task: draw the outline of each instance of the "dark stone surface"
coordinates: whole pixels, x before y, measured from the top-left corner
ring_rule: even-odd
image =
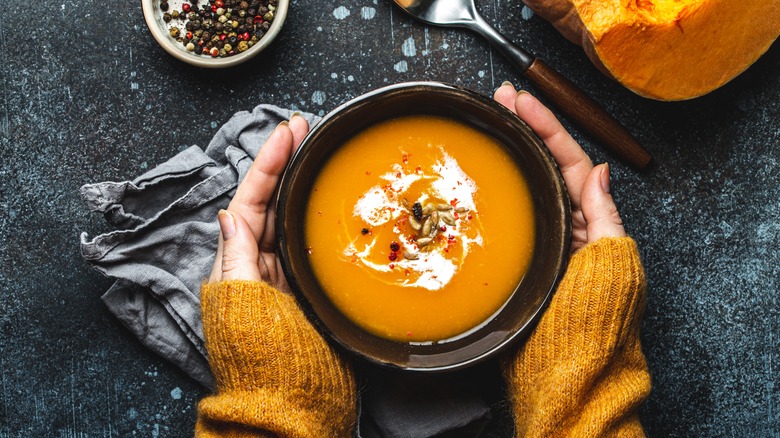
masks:
[[[488,95],[505,80],[532,88],[477,36],[463,31],[426,28],[408,19],[386,1],[346,0],[338,3],[294,1],[282,35],[268,51],[244,66],[226,71],[201,71],[178,62],[159,48],[145,27],[139,1],[120,5],[88,0],[24,4],[0,13],[0,242],[0,436],[190,436],[202,390],[178,370],[148,352],[109,315],[99,298],[112,282],[90,270],[80,256],[77,243],[80,231],[106,231],[102,218],[89,215],[79,201],[78,188],[88,182],[129,179],[194,143],[204,147],[218,127],[236,112],[265,102],[322,114],[347,99],[383,85],[410,80],[437,80],[459,84]],[[527,47],[589,92],[629,128],[657,159],[657,167],[643,174],[627,168],[573,128],[573,134],[596,161],[612,161],[613,190],[630,233],[638,240],[650,282],[643,331],[644,345],[655,388],[640,414],[651,436],[778,436],[780,421],[778,298],[780,285],[780,48],[777,44],[744,74],[714,93],[690,102],[662,103],[640,98],[598,73],[581,52],[537,17],[524,18],[517,0],[498,0],[479,4],[485,16],[514,41]]]

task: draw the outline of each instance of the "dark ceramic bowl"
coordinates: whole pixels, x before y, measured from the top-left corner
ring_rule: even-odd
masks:
[[[342,105],[326,116],[312,129],[293,158],[282,179],[278,197],[276,231],[283,268],[291,287],[308,317],[319,331],[345,349],[371,362],[407,370],[424,371],[444,371],[460,369],[491,357],[507,346],[527,335],[539,318],[566,269],[570,248],[570,219],[569,200],[563,180],[555,162],[541,141],[524,122],[511,112],[491,99],[467,90],[439,83],[419,82],[388,86],[356,98]],[[350,321],[331,303],[322,289],[309,263],[304,235],[306,205],[314,179],[331,154],[355,134],[376,123],[387,119],[413,114],[434,115],[454,119],[483,131],[502,144],[526,177],[533,196],[537,228],[534,256],[528,272],[504,306],[487,321],[464,335],[432,343],[415,343],[391,341],[368,333]]]

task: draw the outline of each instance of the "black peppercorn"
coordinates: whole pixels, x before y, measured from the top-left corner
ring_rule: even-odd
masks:
[[[169,9],[169,4],[166,2],[162,2],[160,5],[160,9],[163,11],[168,11]]]
[[[415,202],[412,207],[412,212],[415,218],[418,222],[422,220],[422,207],[420,203],[419,202]]]
[[[233,36],[228,38],[228,41],[230,44],[235,46],[237,44],[238,40],[236,36]]]

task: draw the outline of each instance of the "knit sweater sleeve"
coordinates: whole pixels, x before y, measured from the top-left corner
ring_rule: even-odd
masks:
[[[640,322],[645,300],[645,277],[635,242],[629,238],[604,238],[585,247],[572,256],[568,269],[547,310],[529,339],[503,366],[512,401],[518,436],[644,436],[643,430],[635,411],[648,396],[651,388],[650,377],[639,339]]]
[[[351,367],[329,347],[307,320],[292,297],[262,282],[244,281],[227,281],[203,285],[201,293],[203,321],[209,361],[217,382],[217,392],[199,403],[196,437],[241,437],[274,436],[297,437],[348,437],[356,422],[356,392],[354,376]]]

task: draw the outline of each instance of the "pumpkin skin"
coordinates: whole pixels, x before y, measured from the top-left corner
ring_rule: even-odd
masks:
[[[776,0],[524,0],[527,6],[554,26],[566,38],[582,47],[592,62],[605,73],[639,95],[659,100],[684,100],[698,97],[718,88],[740,74],[765,53],[780,34],[780,3]]]

